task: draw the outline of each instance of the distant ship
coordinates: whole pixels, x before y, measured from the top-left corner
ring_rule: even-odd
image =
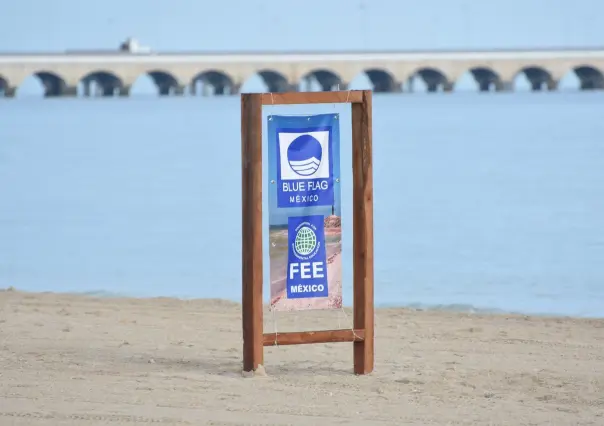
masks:
[[[118,50],[108,49],[93,49],[79,50],[81,49],[73,50],[75,49],[66,50],[66,54],[114,54],[118,53],[135,54],[149,54],[154,53],[150,47],[141,45],[139,43],[135,38],[129,37],[123,42],[119,46]]]

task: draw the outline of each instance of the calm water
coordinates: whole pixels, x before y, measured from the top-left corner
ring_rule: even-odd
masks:
[[[375,96],[374,105],[375,261],[376,299],[377,305],[416,305],[594,316],[604,315],[604,94],[576,93],[487,95],[457,93],[450,95]],[[0,286],[35,291],[105,292],[144,296],[216,297],[240,300],[240,136],[239,99],[159,99],[142,97],[124,100],[56,100],[24,99],[0,102]],[[345,303],[351,304],[351,171],[342,175],[345,278]],[[267,108],[267,113],[338,112],[342,114],[342,165],[350,164],[350,114],[347,108],[328,105],[305,110],[298,107]]]

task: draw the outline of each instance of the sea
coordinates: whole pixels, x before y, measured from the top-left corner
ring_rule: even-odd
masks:
[[[547,93],[374,94],[373,107],[375,302],[377,307],[407,306],[416,308],[604,318],[604,93],[563,91]],[[32,97],[0,101],[0,288],[12,287],[25,291],[75,292],[100,296],[115,296],[241,299],[241,145],[240,100],[238,96],[166,98],[140,95],[125,99],[44,99]],[[265,127],[268,115],[339,112],[341,133],[344,304],[352,304],[352,188],[350,106],[328,104],[309,106],[266,106],[263,111]],[[268,297],[267,203],[265,195],[264,298]]]

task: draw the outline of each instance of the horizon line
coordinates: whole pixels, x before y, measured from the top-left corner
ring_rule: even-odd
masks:
[[[89,54],[102,55],[149,56],[196,55],[267,55],[315,55],[344,53],[345,54],[401,54],[432,53],[476,53],[499,52],[551,52],[562,51],[566,52],[595,51],[604,51],[604,45],[598,46],[534,47],[478,48],[419,49],[369,49],[363,50],[355,49],[323,50],[202,50],[170,50],[158,51],[152,50],[139,52],[105,48],[76,49],[37,51],[22,50],[18,51],[0,51],[0,56],[22,56],[49,55],[53,56],[64,55],[64,56]]]

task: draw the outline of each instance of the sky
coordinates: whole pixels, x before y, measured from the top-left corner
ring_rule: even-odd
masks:
[[[92,1],[70,0],[7,0],[2,7],[3,20],[0,26],[0,51],[59,51],[64,49],[101,48],[115,48],[129,35],[157,51],[178,50],[367,50],[507,48],[527,47],[604,46],[604,26],[600,23],[604,12],[604,0],[509,0],[500,2],[491,0],[437,0],[412,2],[403,0],[306,0],[302,2],[290,0],[239,0],[221,1],[173,0],[169,2],[146,0],[108,0]]]
[[[604,46],[604,27],[599,19],[604,15],[604,0],[508,0],[500,3],[492,0],[439,0],[409,2],[405,0],[306,0],[302,2],[290,0],[235,0],[225,1],[173,0],[166,2],[147,0],[104,0],[98,1],[64,0],[7,0],[1,10],[6,17],[0,26],[0,52],[35,52],[62,51],[66,49],[114,49],[128,37],[134,37],[143,45],[157,51],[308,51],[461,49],[591,47]],[[142,76],[132,90],[133,94],[157,93],[149,77]],[[41,83],[32,76],[19,89],[18,94],[42,94]],[[241,90],[248,91],[265,90],[259,77],[253,75]],[[457,86],[475,91],[475,82],[468,74]],[[368,80],[362,75],[359,80],[351,82],[351,88],[371,88]],[[561,82],[561,87],[577,87],[578,81],[574,75]],[[528,91],[528,82],[521,81],[516,87]]]

